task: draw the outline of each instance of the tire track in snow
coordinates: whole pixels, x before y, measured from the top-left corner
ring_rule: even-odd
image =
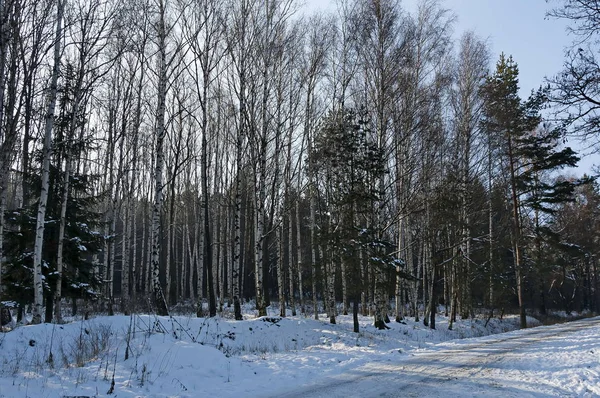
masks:
[[[482,396],[514,397],[530,396],[537,397],[546,396],[552,392],[534,390],[545,387],[538,385],[524,385],[520,387],[509,387],[489,378],[494,370],[499,371],[496,365],[506,359],[507,354],[514,353],[547,340],[580,331],[600,324],[600,319],[595,318],[576,321],[570,323],[527,329],[497,336],[489,336],[483,341],[460,343],[457,347],[445,348],[440,350],[417,352],[395,364],[380,362],[370,363],[344,374],[318,381],[316,384],[283,394],[277,394],[278,397],[324,397],[328,398],[341,397],[386,397],[425,396],[430,397],[465,396]],[[568,391],[557,391],[561,395],[570,395]]]

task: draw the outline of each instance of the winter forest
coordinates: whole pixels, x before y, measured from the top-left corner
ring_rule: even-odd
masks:
[[[332,324],[340,314],[371,315],[375,326],[385,330],[387,322],[413,317],[434,329],[438,308],[444,308],[451,320],[478,312],[520,314],[521,327],[526,327],[526,314],[545,314],[547,310],[600,311],[599,263],[600,190],[593,176],[576,177],[573,168],[580,159],[566,138],[597,136],[600,74],[595,52],[600,16],[593,1],[558,0],[548,5],[550,17],[569,19],[579,44],[566,53],[565,66],[526,98],[519,96],[519,62],[506,53],[494,60],[485,40],[470,32],[456,35],[454,14],[439,0],[421,0],[414,11],[407,11],[399,0],[337,0],[334,12],[308,15],[296,0],[0,0],[0,302],[20,320],[29,315],[32,323],[61,322],[65,315],[96,313],[191,313],[212,318],[229,306],[240,320],[242,303],[253,302],[257,316],[266,316],[268,306],[315,318],[324,312]]]

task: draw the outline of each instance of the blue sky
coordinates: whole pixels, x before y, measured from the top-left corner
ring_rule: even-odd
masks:
[[[470,30],[475,32],[479,37],[488,41],[492,56],[492,67],[502,52],[513,57],[519,66],[520,76],[521,97],[526,98],[532,90],[543,84],[545,77],[550,77],[558,73],[562,68],[565,48],[575,39],[566,32],[567,22],[545,17],[546,11],[561,4],[561,0],[478,0],[441,0],[442,6],[453,11],[457,18],[454,31],[456,39],[464,32]],[[334,10],[335,0],[306,0],[306,10]],[[590,171],[593,164],[600,163],[600,157],[596,155],[581,159],[577,174]],[[414,11],[419,0],[404,0],[400,3],[409,12]],[[585,152],[578,143],[572,143],[574,149]]]
[[[502,52],[512,55],[520,69],[521,94],[524,98],[534,89],[544,82],[544,77],[553,75],[559,72],[563,63],[564,48],[572,41],[572,37],[566,34],[566,21],[545,18],[545,14],[547,10],[559,2],[553,1],[549,4],[544,0],[446,0],[442,3],[457,14],[456,32],[460,34],[466,30],[473,30],[481,37],[489,41],[492,52],[496,57]],[[415,0],[407,0],[405,4],[415,3]]]
[[[549,4],[544,0],[441,0],[442,6],[451,10],[456,14],[455,35],[458,39],[464,31],[473,30],[480,38],[488,40],[495,61],[501,52],[511,55],[518,64],[520,69],[521,94],[524,98],[534,89],[544,82],[544,78],[555,74],[562,68],[564,49],[573,39],[566,32],[566,23],[561,20],[545,18],[546,11],[554,5],[559,4],[558,0],[551,0]],[[335,0],[306,0],[307,10],[325,10],[334,8]],[[418,0],[405,0],[400,3],[409,12],[414,11]]]

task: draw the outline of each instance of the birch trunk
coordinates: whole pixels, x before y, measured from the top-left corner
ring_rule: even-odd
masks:
[[[310,231],[311,253],[312,286],[312,294],[314,318],[317,320],[319,319],[317,293],[317,269],[316,252],[317,248],[316,237],[316,203],[314,183],[314,178],[311,171],[310,203]]]
[[[397,263],[396,268],[395,295],[395,307],[396,312],[395,321],[400,323],[403,319],[402,306],[402,286],[403,280],[400,275],[401,265]],[[402,258],[404,254],[405,261],[406,260],[404,248],[404,226],[402,217],[399,218],[398,225],[398,256]]]
[[[335,282],[336,266],[334,261],[334,257],[335,256],[331,255],[327,262],[328,266],[327,274],[328,306],[327,304],[329,320],[331,324],[336,324],[336,313],[335,290]]]
[[[303,283],[303,262],[302,247],[301,228],[300,205],[300,198],[296,202],[296,242],[297,264],[298,288],[300,307],[301,314],[306,314],[306,310],[304,298]],[[298,187],[300,186],[300,176],[298,176]],[[300,191],[298,188],[298,193],[298,195]]]
[[[368,316],[368,306],[369,308],[367,292],[369,287],[367,286],[369,285],[368,281],[367,270],[364,259],[364,249],[362,245],[359,249],[359,264],[361,276],[361,295],[360,299],[361,303],[361,312],[362,316]]]
[[[229,309],[233,303],[233,295],[234,283],[232,275],[233,275],[234,262],[233,261],[233,247],[229,239],[233,234],[233,217],[231,217],[231,210],[229,207],[227,210],[227,217],[228,221],[226,234],[224,238],[225,239],[227,258],[227,283],[228,303],[227,305]]]
[[[205,234],[204,225],[204,217],[203,213],[202,204],[200,204],[200,209],[198,223],[198,245],[197,268],[197,317],[203,317],[204,281],[204,271],[205,243],[204,232]]]
[[[236,168],[237,172],[235,180],[235,203],[234,226],[234,247],[233,270],[232,274],[233,284],[234,316],[236,320],[242,320],[240,297],[240,274],[242,266],[241,261],[241,241],[242,237],[241,232],[242,202],[242,154],[244,117],[244,101],[242,100],[240,104],[240,127],[236,134]],[[245,79],[241,75],[240,80],[241,89],[245,89]]]
[[[226,255],[226,243],[228,229],[227,224],[228,226],[226,210],[225,206],[222,206],[221,212],[222,218],[224,221],[221,226],[220,242],[219,243],[220,248],[219,269],[219,311],[222,312],[223,310],[226,291],[225,293],[226,284],[225,282],[226,272],[226,265],[229,259]],[[228,186],[227,181],[224,185]]]
[[[155,159],[154,192],[154,198],[152,210],[152,223],[151,227],[152,239],[151,266],[153,303],[157,314],[163,316],[168,315],[168,309],[167,304],[160,281],[160,270],[161,232],[161,213],[163,201],[163,182],[164,150],[163,146],[166,133],[165,124],[167,80],[166,47],[165,5],[162,0],[159,3],[159,19],[156,25],[158,36],[158,80],[157,107],[155,131],[155,147],[156,155]]]
[[[283,265],[284,256],[283,241],[283,221],[276,229],[276,237],[278,248],[277,274],[279,309],[279,313],[281,317],[286,317],[285,288],[285,271]]]
[[[63,192],[60,215],[59,229],[57,253],[56,271],[57,277],[54,295],[54,316],[57,323],[62,323],[61,298],[62,300],[62,285],[63,267],[64,263],[63,258],[63,253],[66,222],[66,214],[69,195],[70,186],[69,182],[71,169],[71,159],[69,155],[66,155],[65,162],[65,166]]]
[[[138,281],[138,290],[146,294],[150,292],[147,288],[147,283],[149,271],[149,267],[148,266],[149,262],[147,256],[149,252],[147,247],[148,243],[148,230],[146,213],[148,215],[145,204],[142,208],[142,227],[141,246],[140,250],[141,264],[140,263],[141,272]]]
[[[422,277],[420,260],[418,260],[416,267],[416,279],[413,283],[412,290],[412,298],[413,304],[412,302],[413,307],[415,322],[419,322],[419,308],[418,304],[419,286],[419,281]]]
[[[167,170],[167,179],[171,179],[170,194],[167,198],[168,206],[166,218],[167,222],[167,236],[165,274],[165,285],[164,294],[168,305],[172,303],[172,275],[171,275],[173,263],[174,252],[173,248],[174,244],[174,222],[175,214],[174,216],[175,194],[175,181],[176,179],[174,175],[170,175]],[[175,160],[175,164],[177,164],[177,160]]]
[[[254,237],[255,287],[256,301],[256,307],[259,317],[267,315],[266,309],[266,305],[264,297],[263,284],[264,277],[263,272],[263,257],[264,253],[263,249],[264,241],[264,229],[265,217],[264,210],[266,191],[265,183],[266,171],[266,138],[261,145],[264,149],[263,156],[260,157],[259,168],[255,181],[255,218],[254,222],[255,226]]]
[[[343,256],[340,256],[341,277],[342,283],[342,303],[343,307],[342,311],[343,315],[348,315],[349,302],[348,298],[347,267],[347,263]]]
[[[56,104],[61,55],[62,26],[62,22],[64,10],[64,0],[57,0],[57,13],[56,28],[54,42],[54,47],[53,66],[48,97],[48,106],[45,121],[41,184],[41,191],[37,215],[33,265],[34,267],[34,304],[32,310],[32,324],[40,324],[42,320],[42,313],[44,290],[44,282],[42,258],[42,251],[45,227],[45,218],[49,188],[49,178],[50,160],[52,153],[52,134],[54,123],[54,116]]]
[[[195,292],[193,288],[193,275],[195,268],[195,238],[193,241],[191,236],[192,234],[190,230],[189,223],[186,223],[185,230],[186,242],[186,246],[188,258],[189,269],[186,275],[181,277],[185,279],[184,295],[188,295],[193,303],[195,300]],[[195,220],[195,216],[192,214],[191,216],[187,215],[189,220]]]
[[[114,291],[115,277],[116,243],[116,220],[118,216],[117,213],[117,197],[119,194],[117,187],[115,189],[115,196],[113,199],[111,207],[111,217],[109,225],[108,236],[115,237],[109,241],[108,250],[108,299],[109,303],[108,312],[110,316],[114,315]]]
[[[137,239],[137,221],[135,205],[135,200],[132,194],[130,203],[131,225],[131,270],[130,268],[132,286],[130,284],[131,298],[131,304],[127,303],[126,304],[130,311],[135,312],[137,303],[138,278],[137,259],[137,248],[138,244]],[[132,187],[134,187],[134,180],[133,175],[135,175],[135,165],[133,165],[134,171],[132,177]],[[129,298],[127,298],[128,302]]]
[[[292,316],[296,315],[294,283],[295,274],[293,256],[293,212],[290,194],[293,176],[292,175],[292,154],[291,150],[292,146],[292,131],[290,131],[288,135],[287,147],[286,164],[285,194],[285,198],[284,202],[286,207],[288,224],[287,228],[288,236],[288,271],[289,283],[288,290],[289,304],[291,308]]]
[[[289,293],[289,303],[292,312],[292,316],[296,316],[295,291],[294,279],[296,274],[294,265],[293,256],[294,252],[293,227],[293,211],[290,207],[288,214],[288,261]],[[288,205],[291,206],[290,200],[288,198]]]

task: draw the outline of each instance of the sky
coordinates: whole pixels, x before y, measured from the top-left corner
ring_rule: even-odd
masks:
[[[554,6],[560,4],[558,0],[523,0],[441,0],[442,6],[453,11],[457,18],[455,26],[455,37],[459,38],[462,33],[470,30],[489,43],[494,63],[502,52],[512,56],[519,66],[520,72],[521,96],[526,97],[534,89],[544,83],[544,78],[557,74],[562,66],[565,47],[573,40],[567,33],[565,21],[545,17],[546,12]],[[316,11],[334,10],[336,0],[306,0],[306,9]],[[400,3],[408,11],[413,13],[419,0],[405,0]]]
[[[494,62],[502,52],[513,57],[519,66],[520,74],[521,96],[526,97],[532,90],[537,88],[544,83],[544,78],[553,76],[559,72],[563,64],[564,49],[572,41],[572,37],[567,34],[565,21],[544,17],[547,11],[558,4],[558,1],[532,0],[446,0],[442,3],[457,14],[457,20],[455,34],[459,35],[468,30],[474,31],[482,38],[487,40],[492,51]],[[407,0],[404,4],[415,3],[415,0]]]
[[[443,7],[452,10],[456,17],[454,35],[457,40],[465,31],[473,31],[481,38],[487,41],[490,47],[493,67],[500,54],[512,55],[519,67],[520,94],[522,98],[527,98],[531,92],[545,83],[545,78],[558,74],[563,66],[565,50],[575,38],[567,33],[567,21],[546,17],[546,12],[562,3],[558,0],[440,0]],[[571,142],[572,147],[583,157],[575,174],[590,173],[594,164],[600,164],[600,156],[594,155],[588,156],[585,143]],[[317,12],[335,9],[335,0],[306,0],[305,10]],[[419,0],[402,0],[402,7],[409,12],[414,12]]]

